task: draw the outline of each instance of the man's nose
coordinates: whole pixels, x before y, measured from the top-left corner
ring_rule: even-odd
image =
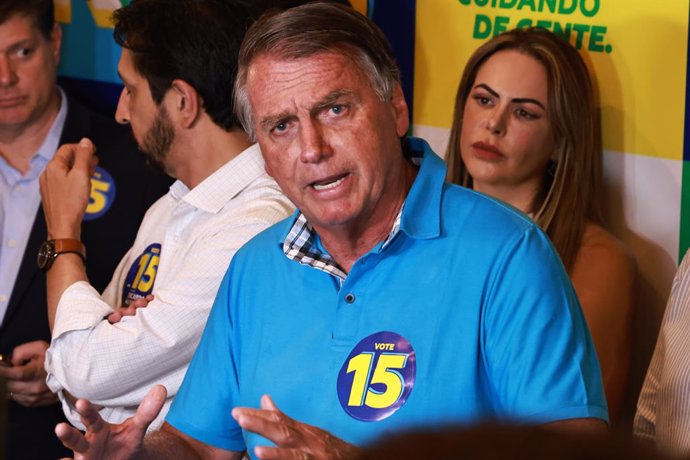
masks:
[[[10,60],[6,57],[0,57],[0,86],[11,86],[17,82],[17,75]]]
[[[320,161],[325,157],[330,155],[331,151],[327,141],[324,135],[323,128],[317,123],[300,123],[300,144],[301,150],[300,157],[302,162],[307,163],[316,163]]]
[[[123,124],[128,124],[130,120],[130,109],[129,111],[130,98],[129,94],[124,87],[121,92],[115,114],[115,118],[118,123]]]

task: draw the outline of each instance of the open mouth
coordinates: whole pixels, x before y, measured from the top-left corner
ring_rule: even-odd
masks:
[[[347,176],[347,174],[329,178],[324,180],[318,181],[311,184],[314,189],[318,191],[323,191],[335,188],[343,182]]]

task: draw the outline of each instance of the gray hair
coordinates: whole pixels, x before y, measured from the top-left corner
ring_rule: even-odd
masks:
[[[315,2],[281,11],[275,11],[267,13],[251,26],[246,35],[240,50],[238,75],[235,84],[235,112],[242,125],[252,139],[256,139],[252,121],[252,112],[246,87],[249,66],[256,57],[263,54],[283,59],[296,59],[308,57],[321,52],[335,52],[348,56],[371,81],[373,89],[382,101],[390,100],[393,89],[400,84],[400,73],[385,35],[374,23],[354,9],[339,4]]]

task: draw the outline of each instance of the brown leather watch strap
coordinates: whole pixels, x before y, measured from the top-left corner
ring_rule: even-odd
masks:
[[[53,240],[54,247],[56,254],[67,253],[76,253],[82,256],[84,260],[86,257],[86,248],[80,240],[69,238],[65,238],[63,239],[57,239]]]
[[[76,254],[80,256],[84,265],[86,265],[86,248],[80,240],[68,238],[58,239],[52,240],[55,252],[55,258],[62,254],[72,253]],[[52,261],[47,268],[46,269],[50,268]]]

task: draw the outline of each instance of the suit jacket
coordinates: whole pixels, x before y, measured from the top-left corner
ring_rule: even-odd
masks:
[[[59,144],[76,143],[83,137],[88,137],[95,143],[100,167],[109,173],[115,184],[115,194],[111,205],[102,216],[83,222],[81,236],[87,253],[87,273],[91,284],[100,291],[105,288],[118,263],[133,242],[140,223],[149,206],[166,192],[171,182],[170,178],[154,171],[147,165],[144,155],[138,151],[129,127],[118,126],[115,121],[91,112],[72,99],[68,97],[68,112]],[[38,210],[3,322],[0,326],[0,353],[9,354],[18,345],[37,340],[50,341],[51,336],[47,320],[46,283],[45,275],[37,268],[36,257],[40,245],[46,238],[46,226],[42,209]],[[64,449],[54,433],[54,425],[65,420],[59,404],[36,408],[27,408],[11,401],[9,405],[7,439],[9,459],[59,458],[70,453]]]

